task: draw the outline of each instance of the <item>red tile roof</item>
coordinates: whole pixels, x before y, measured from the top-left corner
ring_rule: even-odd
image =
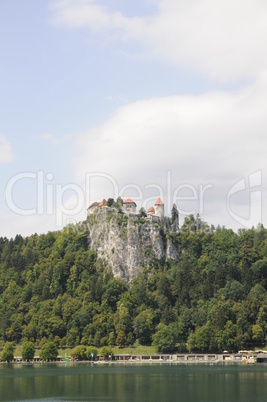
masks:
[[[147,211],[147,213],[155,213],[155,209],[152,207],[150,207]]]
[[[95,207],[102,207],[107,206],[107,202],[104,198],[101,202],[95,202],[90,205],[88,209]]]
[[[99,203],[97,202],[92,203],[89,207],[89,209],[95,207],[99,205]]]
[[[132,203],[136,205],[136,204],[131,198],[127,198],[123,203],[123,204],[127,204]]]
[[[100,203],[98,203],[99,208],[100,207],[107,206],[107,202],[104,198]]]
[[[160,198],[159,197],[155,204],[156,205],[164,205],[164,204]]]

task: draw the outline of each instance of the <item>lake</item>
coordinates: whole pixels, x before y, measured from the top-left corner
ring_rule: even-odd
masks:
[[[0,401],[7,401],[95,401],[99,402],[110,401],[127,402],[131,401],[142,402],[155,401],[204,402],[267,402],[267,365],[262,364],[248,365],[179,365],[163,365],[157,364],[147,365],[129,364],[121,365],[117,364],[105,365],[75,364],[66,363],[58,365],[0,365]]]

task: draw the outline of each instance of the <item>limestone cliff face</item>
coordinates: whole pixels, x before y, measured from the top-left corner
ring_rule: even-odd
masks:
[[[176,248],[166,234],[161,225],[146,221],[137,217],[130,217],[122,213],[118,213],[116,209],[112,208],[98,209],[88,217],[89,239],[90,246],[97,251],[99,257],[106,260],[112,269],[114,276],[122,278],[129,282],[141,271],[151,258],[155,258],[164,261],[177,258],[177,253]]]

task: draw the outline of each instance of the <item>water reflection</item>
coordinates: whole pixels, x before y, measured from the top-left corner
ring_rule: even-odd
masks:
[[[235,402],[261,402],[266,401],[267,389],[267,366],[261,365],[249,366],[217,366],[191,365],[181,366],[153,365],[149,366],[139,365],[120,365],[102,366],[80,365],[72,366],[68,365],[62,366],[55,365],[29,366],[18,365],[20,367],[8,366],[0,366],[0,379],[1,401],[80,401],[84,400],[91,401],[135,401],[142,402],[153,401],[206,402],[220,401]]]

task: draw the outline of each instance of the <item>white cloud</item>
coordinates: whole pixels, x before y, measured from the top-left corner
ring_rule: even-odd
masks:
[[[127,17],[119,11],[115,12],[103,6],[97,5],[94,0],[55,0],[51,3],[52,13],[51,21],[56,24],[61,24],[71,28],[87,27],[95,34],[103,33],[108,37],[115,37],[117,41],[138,40],[142,45],[146,45],[151,56],[158,57],[198,72],[208,74],[212,79],[220,81],[228,81],[256,76],[267,69],[267,54],[264,50],[267,45],[267,3],[262,0],[235,0],[231,1],[219,0],[193,0],[189,1],[181,0],[158,0],[158,13],[147,17]]]
[[[179,185],[188,184],[198,191],[200,185],[211,185],[212,189],[207,191],[203,213],[207,219],[219,223],[234,226],[233,220],[229,215],[226,204],[227,193],[236,182],[243,178],[248,182],[249,175],[256,171],[262,171],[263,181],[267,167],[266,158],[267,138],[266,133],[267,119],[265,106],[267,102],[267,79],[263,76],[255,85],[242,91],[230,94],[222,92],[214,92],[199,96],[177,96],[144,100],[119,108],[111,119],[104,124],[81,134],[77,146],[77,157],[74,162],[78,182],[83,182],[86,173],[102,172],[113,177],[120,188],[131,183],[141,187],[143,194],[143,201],[150,194],[145,185],[156,184],[162,187],[166,196],[166,177],[168,170],[172,177],[172,194]],[[90,189],[92,197],[98,199],[111,195],[111,182],[95,178]],[[235,205],[240,204],[240,211],[248,206],[250,193],[244,192],[242,197],[232,198]],[[265,189],[264,182],[261,191]]]
[[[60,24],[68,26],[70,28],[74,28],[89,27],[93,32],[97,32],[120,29],[126,33],[129,29],[133,31],[145,24],[142,18],[128,18],[118,11],[112,12],[106,7],[98,5],[94,0],[56,0],[51,2],[51,9],[53,12],[53,16],[51,17],[51,21],[56,24]]]
[[[267,67],[267,57],[263,56],[262,50],[266,47],[267,23],[267,4],[260,0],[236,0],[232,1],[218,0],[194,0],[189,2],[170,0],[163,0],[160,4],[160,15],[153,20],[151,32],[149,34],[151,44],[157,53],[165,58],[204,73],[208,73],[212,78],[224,81],[255,75]]]
[[[45,203],[53,205],[53,209],[50,213],[44,207],[44,212],[32,216],[16,215],[10,210],[5,216],[2,227],[3,235],[13,236],[20,231],[23,235],[37,232],[58,229],[69,221],[83,220],[90,202],[113,196],[114,185],[121,191],[126,184],[133,188],[124,192],[122,196],[140,196],[138,206],[145,202],[146,208],[154,202],[151,198],[163,197],[167,211],[172,204],[175,191],[181,186],[185,186],[177,195],[191,197],[188,201],[177,200],[178,207],[186,213],[200,211],[202,217],[210,223],[236,228],[240,227],[242,220],[238,219],[238,215],[245,219],[248,227],[261,221],[267,225],[266,180],[267,165],[266,158],[267,138],[266,134],[267,120],[266,110],[267,96],[267,76],[263,75],[254,85],[244,90],[233,93],[213,92],[198,96],[177,96],[147,99],[120,107],[108,121],[104,124],[75,136],[76,150],[73,146],[73,168],[76,175],[75,183],[59,186],[52,182],[44,190],[43,198]],[[247,187],[254,172],[258,172],[262,177],[262,184],[252,189],[262,192],[262,209],[253,214],[253,220],[249,219],[251,198],[249,190],[238,192],[231,197],[230,212],[227,203],[227,194],[235,184],[244,179]],[[202,209],[201,186],[211,186],[204,192]],[[28,208],[34,207],[30,198]],[[192,200],[193,191],[197,199]],[[53,200],[48,199],[49,194],[53,196]],[[21,199],[14,199],[20,205]],[[90,175],[91,181],[84,179]]]
[[[13,156],[12,149],[10,144],[5,137],[0,135],[0,164],[5,163],[11,162],[13,160]]]

